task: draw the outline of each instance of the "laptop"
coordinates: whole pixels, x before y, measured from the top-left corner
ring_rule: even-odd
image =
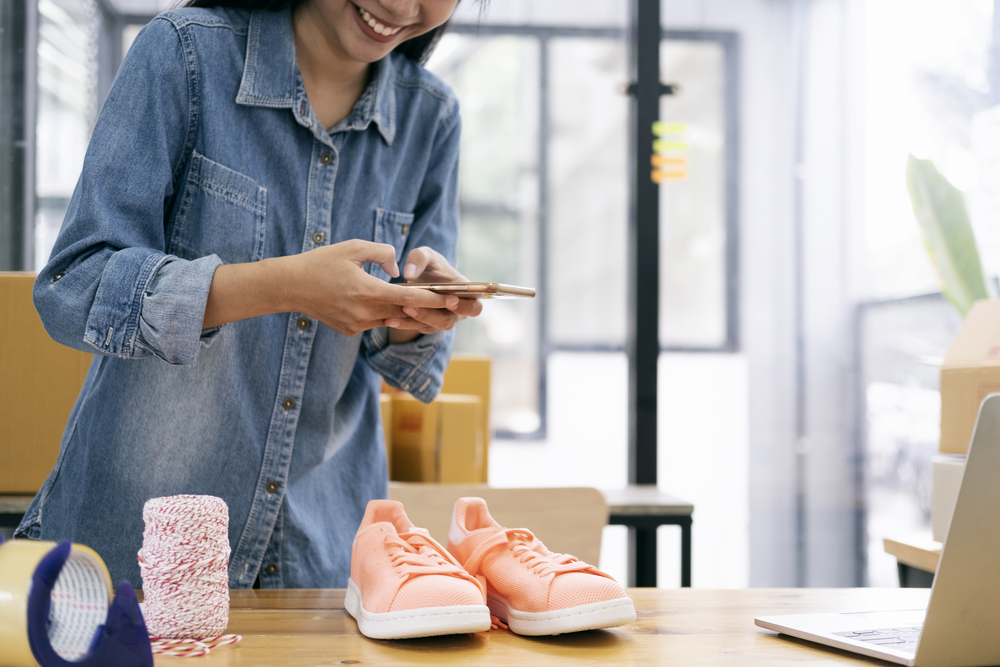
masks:
[[[974,667],[1000,665],[1000,393],[993,393],[982,400],[970,444],[966,466],[952,520],[941,555],[926,609],[848,613],[831,613],[755,617],[756,625],[777,632],[896,663],[916,667]]]

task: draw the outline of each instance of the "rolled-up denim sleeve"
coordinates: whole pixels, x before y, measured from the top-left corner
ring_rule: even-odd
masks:
[[[459,211],[458,173],[461,124],[457,100],[452,97],[437,125],[432,154],[414,213],[414,221],[404,252],[424,245],[439,251],[454,267],[456,263]],[[377,328],[364,333],[362,350],[369,365],[383,376],[390,385],[404,390],[425,403],[434,399],[441,390],[443,375],[450,359],[454,335],[454,331],[443,331],[419,336],[412,342],[390,345],[386,328]]]
[[[412,342],[389,345],[386,328],[376,328],[365,333],[365,356],[369,366],[381,374],[390,385],[406,391],[422,402],[428,403],[436,397],[441,389],[443,374],[449,362],[454,331],[442,331],[419,336]]]
[[[58,342],[85,351],[126,358],[155,356],[173,364],[193,364],[201,347],[210,343],[218,329],[202,331],[201,324],[213,275],[221,260],[215,255],[187,261],[166,254],[166,227],[170,206],[197,128],[198,90],[193,51],[170,21],[159,17],[146,26],[133,43],[121,67],[96,124],[79,179],[49,261],[34,284],[34,302],[48,333]]]

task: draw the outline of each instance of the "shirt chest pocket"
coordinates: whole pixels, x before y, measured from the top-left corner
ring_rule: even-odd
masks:
[[[411,229],[415,214],[390,211],[379,208],[375,212],[375,225],[373,238],[374,242],[392,245],[395,250],[395,258],[398,265],[403,261],[403,254]],[[388,281],[391,277],[377,264],[371,263],[368,270],[370,274],[383,280]],[[403,268],[400,264],[400,273]]]
[[[174,224],[167,252],[188,259],[216,254],[226,263],[252,262],[263,258],[264,248],[266,201],[267,190],[250,178],[194,151],[181,201]]]

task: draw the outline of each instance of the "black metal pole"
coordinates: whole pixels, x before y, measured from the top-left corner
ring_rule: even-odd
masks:
[[[659,186],[651,180],[653,145],[653,124],[658,120],[661,90],[659,67],[659,51],[661,35],[659,0],[631,0],[630,74],[633,84],[630,88],[631,172],[632,186],[629,223],[628,304],[629,412],[629,451],[628,472],[630,484],[657,484],[657,368],[659,353]],[[635,570],[629,575],[635,586],[656,586],[656,531],[632,528],[629,541]]]
[[[35,0],[1,0],[0,5],[0,89],[3,93],[3,101],[0,105],[0,270],[22,270],[29,268],[31,244],[29,235],[34,209],[34,102],[35,96],[34,55],[37,21]]]
[[[660,11],[659,0],[633,0],[633,38],[630,44],[634,86],[631,98],[632,161],[632,193],[629,242],[629,306],[628,341],[629,363],[629,482],[636,484],[657,484],[657,365],[659,353],[659,186],[652,181],[653,125],[658,118],[661,89],[659,78]]]

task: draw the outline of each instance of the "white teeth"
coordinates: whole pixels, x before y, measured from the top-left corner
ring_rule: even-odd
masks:
[[[380,23],[368,12],[361,7],[357,7],[360,14],[365,22],[378,34],[389,36],[397,34],[402,29],[401,27],[391,28]]]

